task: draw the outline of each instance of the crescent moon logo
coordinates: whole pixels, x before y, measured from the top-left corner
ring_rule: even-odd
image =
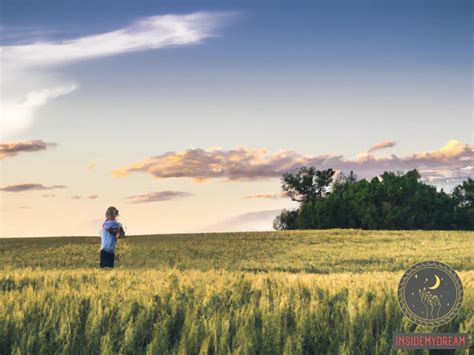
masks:
[[[464,293],[461,280],[455,271],[450,266],[440,262],[434,261],[423,261],[412,266],[403,274],[398,287],[398,299],[402,312],[414,323],[425,326],[438,326],[449,322],[457,315],[461,307]]]
[[[440,284],[440,277],[439,279],[438,275],[435,274],[434,276],[435,278],[435,284],[432,286],[428,288],[433,290],[438,288]]]

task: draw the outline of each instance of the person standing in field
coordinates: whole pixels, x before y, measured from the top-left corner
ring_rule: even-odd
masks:
[[[106,214],[106,219],[102,225],[101,236],[100,266],[102,268],[108,267],[112,268],[114,267],[115,251],[117,239],[125,236],[124,230],[121,224],[115,219],[118,217],[119,213],[118,209],[112,206],[107,209]]]

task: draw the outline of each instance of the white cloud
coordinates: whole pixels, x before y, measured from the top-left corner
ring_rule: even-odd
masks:
[[[25,67],[47,66],[129,52],[160,48],[172,45],[181,45],[198,43],[212,35],[215,28],[227,14],[206,13],[202,12],[185,15],[168,15],[148,17],[125,28],[105,33],[68,40],[52,42],[42,42],[25,45],[3,46],[3,59],[8,63]]]
[[[2,130],[1,135],[8,135],[27,128],[34,120],[36,111],[50,101],[73,91],[77,88],[77,84],[57,84],[57,75],[54,71],[61,65],[69,63],[125,53],[162,48],[168,46],[196,44],[214,35],[215,28],[232,14],[226,13],[210,13],[200,12],[186,15],[168,15],[147,17],[135,23],[128,27],[109,32],[60,41],[38,42],[28,44],[1,46],[3,72],[2,83],[2,97],[0,123]]]
[[[16,102],[12,100],[5,100],[2,104],[0,132],[0,136],[8,135],[25,129],[30,126],[34,119],[36,111],[47,102],[56,98],[67,94],[75,90],[77,86],[73,84],[66,86],[60,86],[29,92],[23,100]]]

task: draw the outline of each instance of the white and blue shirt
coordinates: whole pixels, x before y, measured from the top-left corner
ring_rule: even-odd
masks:
[[[102,249],[108,252],[114,252],[116,245],[117,240],[116,236],[122,226],[119,222],[115,221],[106,220],[102,225],[101,236],[101,249]]]

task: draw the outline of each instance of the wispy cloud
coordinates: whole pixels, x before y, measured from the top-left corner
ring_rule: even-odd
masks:
[[[0,41],[1,41],[1,45],[8,45],[29,44],[33,42],[42,42],[46,41],[52,36],[65,33],[58,30],[44,27],[36,26],[11,26],[13,25],[4,26],[0,25],[0,31],[2,34]]]
[[[53,198],[57,196],[54,194],[44,194],[42,195],[41,196],[41,197],[46,198]]]
[[[0,159],[3,159],[5,157],[11,157],[24,152],[33,152],[45,150],[49,147],[57,146],[55,143],[48,143],[41,140],[33,140],[29,141],[17,142],[4,143],[0,143]]]
[[[128,27],[105,33],[87,36],[65,41],[45,42],[3,47],[4,59],[7,63],[11,63],[23,67],[34,67],[55,65],[130,52],[162,48],[173,45],[186,45],[198,43],[215,34],[215,30],[231,13],[217,13],[197,12],[186,15],[164,15],[147,17],[135,23]]]
[[[135,195],[127,197],[128,202],[133,203],[142,203],[157,202],[166,201],[178,198],[187,197],[194,195],[188,192],[176,191],[160,191],[158,192],[152,192],[144,194],[139,195]]]
[[[38,109],[50,101],[54,99],[67,94],[73,91],[77,88],[77,84],[70,84],[65,86],[59,86],[28,92],[24,98],[19,98],[12,100],[7,98],[1,103],[3,104],[1,120],[1,134],[6,135],[23,130],[31,125]]]
[[[343,171],[354,170],[360,177],[370,177],[379,174],[385,170],[397,171],[417,168],[427,179],[432,171],[445,170],[463,172],[464,176],[472,174],[472,162],[474,157],[473,146],[452,139],[443,147],[437,150],[417,153],[402,157],[394,155],[379,157],[368,154],[352,159],[347,159],[342,155],[335,155],[331,154],[312,156],[305,156],[293,150],[284,150],[271,154],[265,149],[247,149],[243,147],[231,150],[215,149],[189,149],[182,151],[165,153],[119,168],[112,173],[116,176],[124,176],[134,173],[147,173],[158,179],[175,178],[192,178],[196,183],[212,179],[225,179],[230,181],[262,179],[279,177],[285,172],[292,172],[303,166],[315,166],[321,169],[331,168]]]
[[[367,153],[373,153],[373,152],[385,149],[394,147],[396,144],[396,142],[394,141],[384,141],[370,147],[367,151]]]
[[[274,200],[289,197],[284,193],[279,193],[277,194],[263,194],[249,195],[242,197],[245,199],[270,199]]]
[[[3,91],[2,98],[3,113],[1,119],[2,134],[7,135],[27,128],[33,121],[37,110],[51,100],[67,94],[77,89],[78,85],[74,82],[58,85],[56,72],[59,66],[70,63],[126,53],[156,49],[173,46],[197,44],[214,35],[218,26],[233,14],[227,13],[216,13],[198,12],[186,15],[167,15],[146,17],[128,27],[109,32],[86,36],[68,40],[35,42],[27,44],[9,45],[1,46],[3,74],[2,87]],[[16,90],[9,90],[12,86]],[[31,83],[36,83],[34,88]],[[39,82],[42,86],[38,89]]]
[[[85,198],[93,200],[98,198],[98,195],[96,194],[92,195],[90,195],[85,197]],[[84,196],[80,195],[74,195],[73,194],[72,199],[77,200],[83,199],[81,198]]]
[[[45,190],[60,189],[67,188],[67,186],[63,185],[43,186],[45,185],[40,184],[30,183],[20,183],[18,184],[8,185],[0,188],[0,191],[11,192],[21,192],[39,190]]]

